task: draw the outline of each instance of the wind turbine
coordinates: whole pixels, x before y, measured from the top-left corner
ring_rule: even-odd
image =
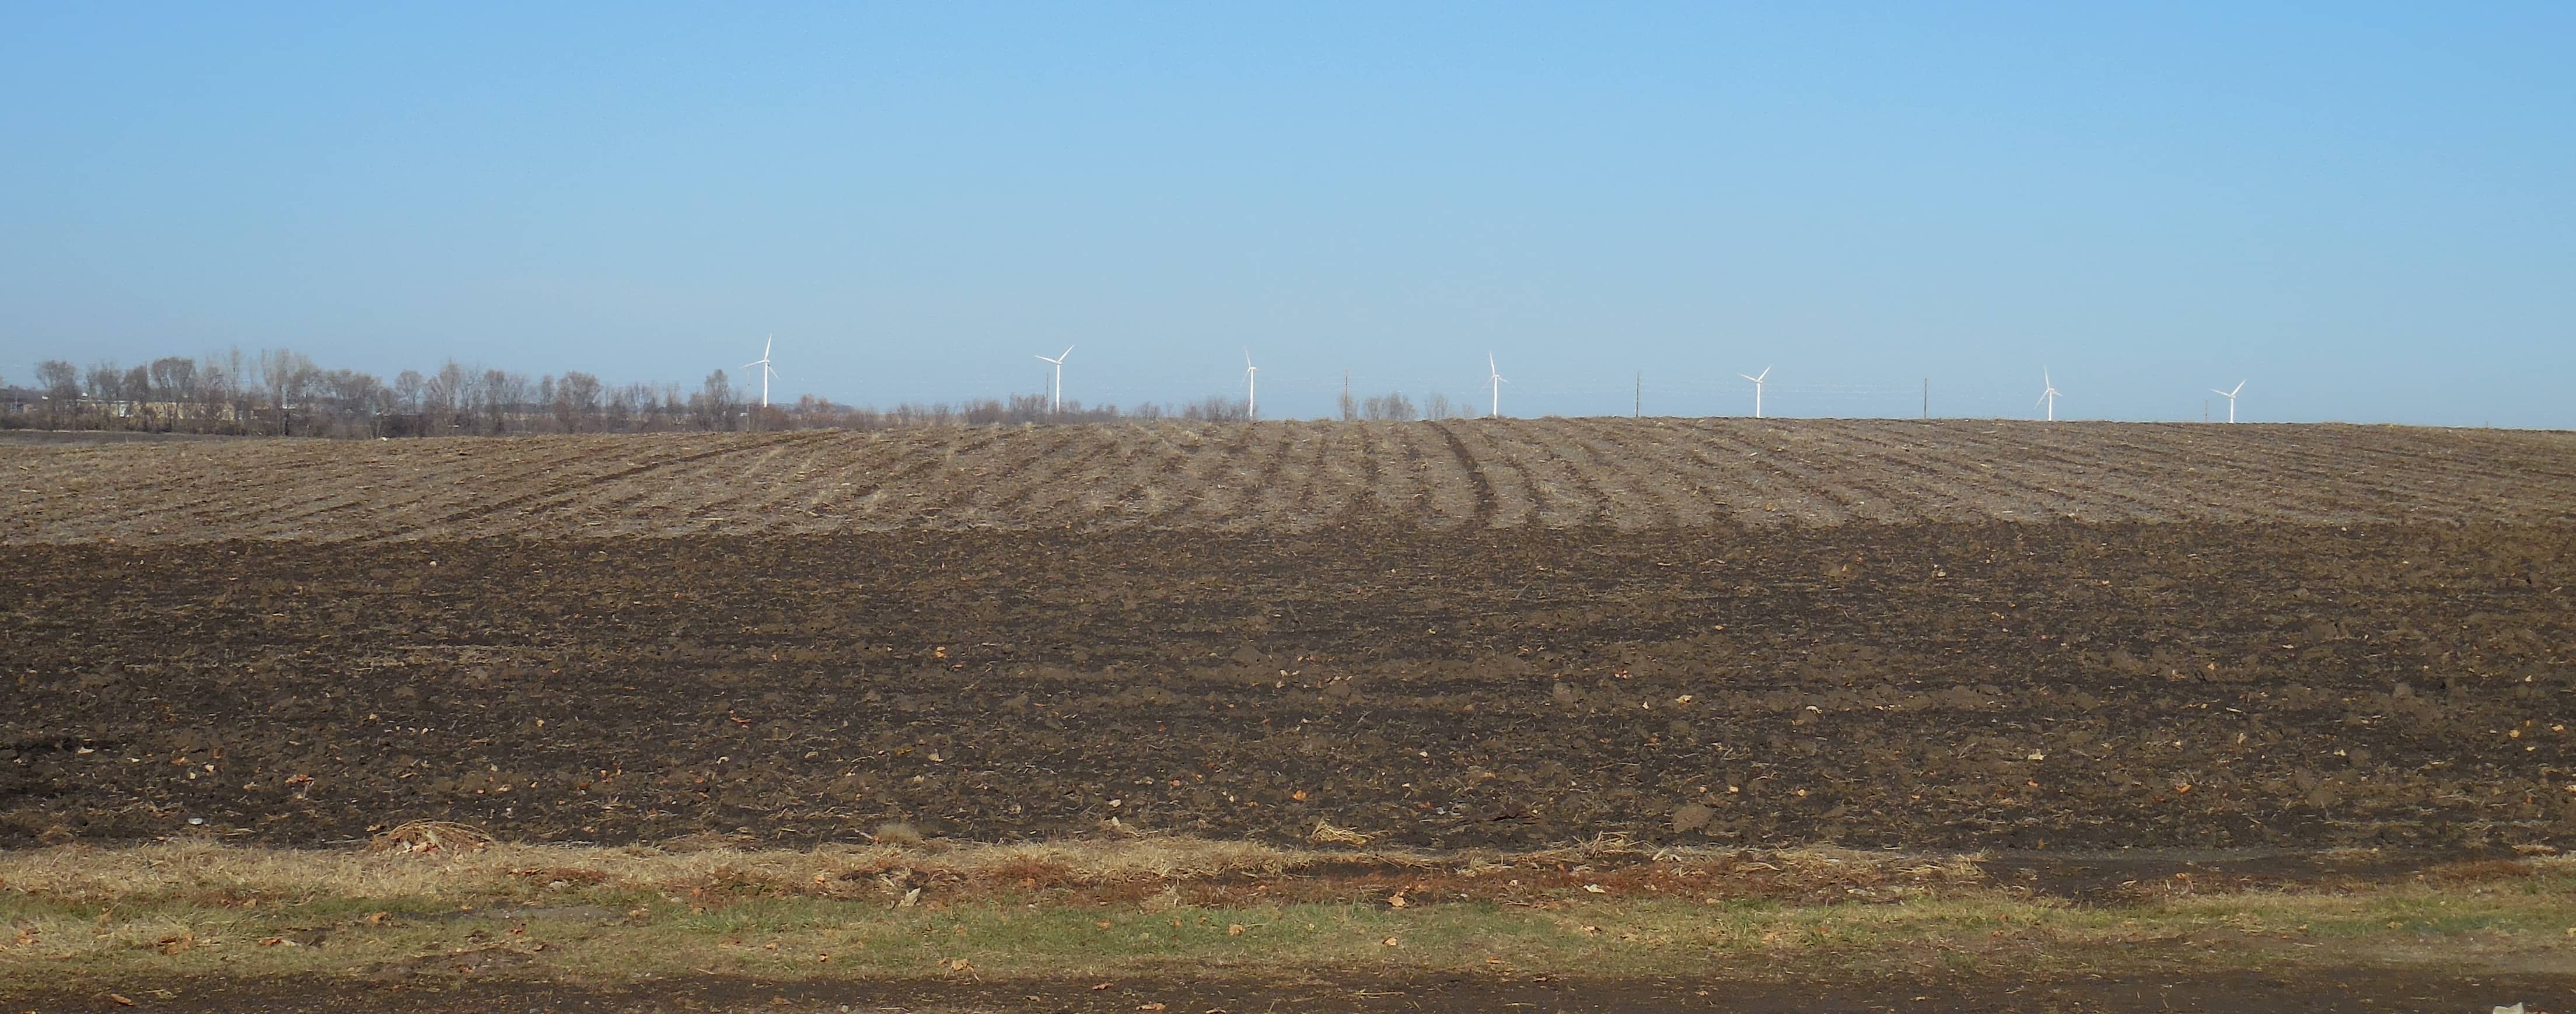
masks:
[[[1754,416],[1758,419],[1763,417],[1762,399],[1765,380],[1771,367],[1767,366],[1759,375],[1738,375],[1755,384],[1756,393],[1755,410]]]
[[[1254,366],[1247,347],[1244,351],[1246,362],[1247,392],[1247,420],[1257,421],[1257,367]]]
[[[2048,371],[2044,368],[2043,372],[2044,390],[2038,402],[2045,404],[2047,408],[2046,419],[2054,422],[2054,400],[2062,395],[2053,386],[2053,382],[2050,378]]]
[[[2212,388],[2213,392],[2228,399],[2230,404],[2229,421],[2232,424],[2236,422],[2236,406],[2238,394],[2246,382],[2241,379],[2239,384],[2232,389],[2223,391]]]
[[[766,408],[770,405],[769,392],[769,382],[777,374],[770,364],[770,351],[775,339],[773,335],[765,340],[763,356],[754,362],[743,364],[742,368],[760,367],[762,384],[761,407]]]
[[[1500,376],[1492,353],[1489,351],[1489,375],[1491,387],[1491,401],[1489,409],[1489,418],[1499,418],[1499,386],[1507,380]]]
[[[1046,357],[1040,354],[1034,357],[1054,365],[1054,375],[1053,390],[1050,401],[1050,416],[1060,413],[1061,391],[1061,370],[1063,362],[1074,346],[1069,345],[1066,350],[1057,357]]]

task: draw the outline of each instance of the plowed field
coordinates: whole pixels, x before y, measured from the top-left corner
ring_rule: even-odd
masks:
[[[1416,424],[1297,423],[927,430],[880,434],[815,431],[769,435],[638,436],[373,442],[269,441],[102,446],[0,445],[0,542],[198,542],[251,539],[321,542],[697,535],[799,536],[865,531],[1142,528],[1299,533],[1352,522],[1425,528],[1601,527],[1616,531],[2041,520],[2326,524],[2576,521],[2576,434],[2333,426],[2242,426],[1972,422],[1549,419]]]
[[[1392,844],[1521,845],[1617,832],[1651,841],[1980,848],[2576,845],[2576,442],[2563,435],[2364,428],[1553,420],[1496,424],[1117,428],[903,434],[0,448],[0,625],[0,844],[204,833],[283,844],[349,840],[398,819],[441,816],[537,840],[661,840],[701,831],[781,843],[848,838],[888,819],[982,840],[1144,830],[1299,839],[1324,820]]]

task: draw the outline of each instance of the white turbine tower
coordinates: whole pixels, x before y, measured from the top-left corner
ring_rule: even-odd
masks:
[[[2236,420],[2236,406],[2238,394],[2246,382],[2241,380],[2233,389],[2223,391],[2213,388],[2212,392],[2228,399],[2229,403],[2229,423],[2234,424]]]
[[[1057,357],[1046,357],[1040,354],[1034,357],[1054,365],[1053,389],[1050,400],[1050,416],[1060,413],[1061,393],[1061,371],[1063,362],[1074,346],[1070,345]]]
[[[1508,381],[1500,376],[1492,353],[1489,351],[1489,377],[1491,389],[1489,412],[1489,418],[1499,418],[1499,388],[1501,384]]]
[[[1247,420],[1257,421],[1257,368],[1253,363],[1247,347],[1244,351],[1246,362],[1247,392]]]
[[[1763,417],[1763,396],[1764,384],[1771,367],[1767,366],[1759,375],[1738,375],[1754,384],[1756,395],[1754,417],[1758,419]]]
[[[766,409],[770,405],[769,388],[770,380],[776,376],[776,371],[770,366],[770,351],[775,339],[773,335],[765,340],[763,356],[754,362],[743,364],[742,368],[759,367],[762,385],[761,406]]]
[[[2053,386],[2053,382],[2050,378],[2048,371],[2044,368],[2043,372],[2044,390],[2039,400],[2039,404],[2046,404],[2046,417],[2047,421],[2054,421],[2054,401],[2062,395]]]

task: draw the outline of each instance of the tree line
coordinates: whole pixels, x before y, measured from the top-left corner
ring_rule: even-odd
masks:
[[[83,367],[59,358],[38,362],[28,387],[0,378],[0,429],[66,429],[344,438],[819,429],[875,430],[919,427],[1149,421],[1168,418],[1240,422],[1249,416],[1244,399],[1213,396],[1180,406],[1086,407],[1070,400],[1051,410],[1046,396],[1033,394],[881,409],[840,405],[807,394],[792,403],[759,406],[719,368],[691,390],[674,383],[610,383],[582,370],[536,376],[449,360],[432,373],[404,369],[390,382],[359,370],[322,368],[303,354],[285,348],[246,353],[237,349],[202,357],[168,356],[128,368],[108,359]],[[1466,415],[1441,395],[1431,395],[1422,409],[1400,392],[1354,399],[1346,390],[1338,407],[1344,420],[1405,421]]]

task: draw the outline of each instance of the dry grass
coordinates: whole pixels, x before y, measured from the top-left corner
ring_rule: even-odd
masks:
[[[1477,850],[1436,854],[1397,849],[1294,850],[1255,843],[1171,837],[1013,845],[954,845],[880,834],[884,844],[793,850],[745,850],[732,848],[580,847],[497,843],[467,826],[406,824],[361,851],[236,848],[200,840],[120,848],[73,845],[0,854],[0,889],[74,903],[193,898],[212,893],[231,898],[354,897],[491,898],[554,882],[648,892],[849,898],[875,893],[889,880],[942,884],[952,895],[1011,888],[1113,888],[1122,893],[1182,885],[1273,880],[1327,867],[1346,879],[1389,878],[1460,885],[1512,871],[1533,882],[1637,879],[1638,875],[1728,874],[1763,897],[1884,885],[1969,885],[1983,880],[1972,856],[1922,856],[1825,848],[1753,852],[1713,849],[1641,849],[1615,837],[1559,848],[1520,852]]]
[[[1756,976],[1915,973],[2069,974],[2150,967],[2428,965],[2576,972],[2576,863],[2556,856],[2474,866],[2363,888],[2206,894],[2087,908],[1985,885],[1971,856],[1919,857],[1822,849],[1759,853],[1643,850],[1614,839],[1524,854],[1290,850],[1249,843],[1153,838],[1044,845],[878,845],[781,852],[492,845],[478,851],[280,851],[183,842],[118,849],[67,847],[0,854],[0,988],[213,976],[428,974],[587,979],[724,974],[771,978],[1193,974],[1295,975],[1301,970]]]
[[[425,853],[482,851],[495,841],[492,836],[478,828],[458,823],[432,820],[416,820],[401,824],[377,836],[368,846],[368,852]]]

